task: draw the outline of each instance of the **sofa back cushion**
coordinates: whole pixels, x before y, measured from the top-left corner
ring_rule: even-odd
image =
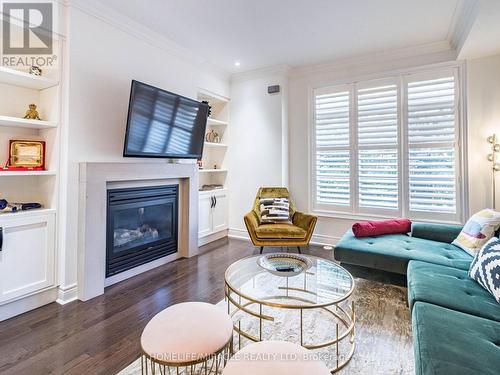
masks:
[[[460,233],[463,228],[463,225],[447,224],[425,223],[417,223],[413,222],[412,225],[412,231],[411,236],[414,237],[450,244],[455,240]]]

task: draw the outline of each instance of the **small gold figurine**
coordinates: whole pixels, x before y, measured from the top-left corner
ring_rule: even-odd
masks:
[[[31,66],[29,70],[29,73],[36,76],[41,76],[42,74],[42,69],[37,66]]]
[[[29,106],[29,110],[27,110],[26,114],[24,117],[25,119],[40,120],[42,120],[41,119],[37,110],[36,111],[37,106],[34,104],[30,104]]]
[[[220,143],[220,138],[219,134],[212,129],[210,132],[206,133],[205,137],[205,141],[211,143]]]

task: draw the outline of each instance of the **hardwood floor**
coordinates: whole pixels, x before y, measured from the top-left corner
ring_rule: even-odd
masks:
[[[53,303],[22,315],[0,323],[0,374],[115,374],[137,358],[140,352],[139,341],[142,330],[151,317],[163,309],[173,304],[186,301],[203,301],[217,304],[223,297],[223,275],[226,268],[237,259],[253,254],[258,254],[259,250],[246,241],[232,240],[225,240],[203,247],[202,254],[194,258],[178,260],[107,288],[104,295],[86,302],[76,301],[63,306]],[[332,259],[332,253],[317,247],[313,247],[303,252]]]

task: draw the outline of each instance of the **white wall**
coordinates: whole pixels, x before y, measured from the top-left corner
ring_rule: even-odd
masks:
[[[76,8],[70,8],[69,23],[69,102],[68,135],[67,200],[66,241],[61,248],[65,253],[65,269],[62,276],[62,284],[67,286],[76,282],[78,212],[78,163],[85,162],[123,161],[122,154],[131,80],[135,79],[196,99],[197,88],[202,88],[225,96],[229,95],[229,80],[213,73],[194,62],[173,52],[168,52],[138,36],[132,35],[119,25],[113,24]],[[102,225],[106,225],[103,217]],[[166,162],[161,160],[152,162]]]
[[[476,59],[467,61],[467,86],[469,158],[468,162],[469,170],[470,212],[475,212],[483,208],[492,206],[492,176],[489,162],[485,158],[490,151],[486,138],[495,132],[500,138],[500,55]],[[496,208],[500,210],[500,173],[496,173],[496,191],[497,199]]]
[[[230,94],[231,99],[230,108],[228,163],[229,167],[228,182],[230,215],[229,220],[230,234],[238,236],[245,235],[246,231],[243,217],[251,208],[258,188],[266,186],[288,186],[288,168],[287,113],[286,109],[287,97],[287,80],[285,72],[277,72],[266,72],[262,74],[237,76],[232,79]],[[267,94],[268,85],[280,85],[281,89],[279,94]]]

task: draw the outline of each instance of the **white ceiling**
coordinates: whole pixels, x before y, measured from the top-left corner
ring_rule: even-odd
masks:
[[[458,0],[219,0],[98,0],[104,4],[159,33],[177,44],[190,50],[227,71],[232,72],[244,71],[281,64],[296,66],[355,56],[442,41],[448,38]],[[235,61],[241,61],[241,67],[234,67]]]

